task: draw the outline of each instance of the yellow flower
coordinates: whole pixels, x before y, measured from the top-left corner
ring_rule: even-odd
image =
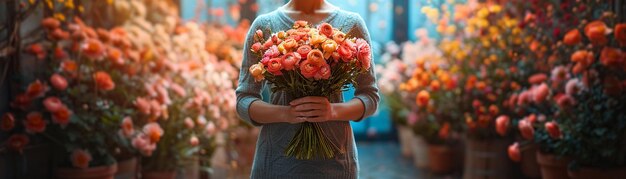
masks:
[[[493,13],[497,13],[501,12],[502,9],[501,6],[497,5],[494,5],[489,7],[489,11]]]
[[[477,13],[476,16],[479,18],[486,18],[489,14],[489,9],[485,8],[481,8]]]

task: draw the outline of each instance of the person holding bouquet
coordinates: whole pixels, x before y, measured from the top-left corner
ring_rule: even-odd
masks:
[[[357,178],[358,168],[357,153],[352,130],[349,121],[359,121],[371,115],[377,110],[379,98],[370,46],[370,37],[364,21],[358,14],[342,10],[324,0],[291,0],[283,6],[270,13],[259,16],[252,24],[245,43],[243,60],[237,90],[237,111],[241,119],[255,126],[262,126],[258,141],[251,174],[251,178]],[[348,84],[355,87],[355,97],[345,102],[341,92],[346,89]],[[266,87],[272,91],[268,103],[261,100],[261,91]],[[274,34],[266,32],[279,32]]]

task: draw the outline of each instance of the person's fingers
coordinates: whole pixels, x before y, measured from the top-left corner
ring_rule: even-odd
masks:
[[[300,98],[292,101],[292,102],[288,103],[292,106],[295,106],[306,103],[322,103],[328,101],[327,98],[323,97],[313,96],[308,96],[306,97]]]
[[[324,111],[318,110],[310,110],[312,111],[299,112],[297,113],[297,117],[306,117],[308,118],[322,116],[324,113]]]
[[[291,107],[297,112],[303,112],[313,110],[322,110],[327,108],[327,105],[318,103],[307,103],[305,104],[301,104],[294,107]]]

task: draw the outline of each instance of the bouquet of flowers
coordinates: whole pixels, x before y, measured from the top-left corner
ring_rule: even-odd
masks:
[[[272,92],[284,91],[296,98],[308,96],[322,96],[327,97],[345,90],[351,85],[357,85],[356,79],[361,73],[366,71],[370,68],[371,60],[371,53],[370,46],[364,39],[354,38],[349,38],[346,34],[326,23],[321,24],[316,28],[311,28],[307,21],[296,21],[292,29],[272,34],[269,39],[264,39],[263,31],[257,30],[254,36],[256,43],[251,47],[251,51],[263,58],[259,63],[252,66],[248,69],[257,82],[266,80],[273,85]],[[298,159],[312,159],[313,157],[332,158],[339,149],[329,140],[320,126],[316,123],[304,122],[289,144],[285,151],[286,156],[294,156]]]

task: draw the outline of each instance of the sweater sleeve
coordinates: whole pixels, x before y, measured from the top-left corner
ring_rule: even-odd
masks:
[[[361,100],[364,106],[364,113],[361,118],[356,121],[360,121],[365,118],[372,115],[376,112],[380,98],[378,92],[379,90],[377,84],[375,75],[373,55],[372,54],[371,66],[367,73],[362,73],[356,80],[357,83],[355,91],[354,98]],[[362,16],[352,12],[349,18],[356,22],[349,33],[351,35],[358,38],[362,38],[372,45],[368,30],[364,20],[360,17]]]
[[[243,53],[243,58],[238,82],[238,86],[236,90],[236,94],[237,100],[236,109],[238,114],[240,118],[246,122],[255,126],[261,126],[262,124],[258,123],[251,119],[249,111],[250,109],[250,105],[254,102],[261,99],[261,92],[264,86],[265,82],[256,82],[249,72],[249,68],[261,60],[250,51],[251,47],[255,42],[253,36],[256,30],[261,29],[264,23],[264,15],[258,17],[252,23],[248,32],[246,36],[246,40],[244,43]]]

